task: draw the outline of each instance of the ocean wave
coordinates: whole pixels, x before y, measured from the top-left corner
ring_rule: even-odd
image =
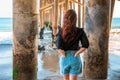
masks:
[[[13,32],[12,31],[10,32],[0,32],[0,44],[11,44],[12,46],[13,42]],[[50,40],[50,34],[52,37],[51,33],[53,32],[49,31],[44,31],[44,35],[48,35],[43,38],[47,41],[46,42]],[[39,44],[42,42],[39,40],[40,41]]]
[[[13,44],[13,32],[0,32],[0,44]]]

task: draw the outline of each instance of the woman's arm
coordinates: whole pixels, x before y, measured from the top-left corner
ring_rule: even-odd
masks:
[[[76,52],[75,57],[77,56],[86,50],[89,46],[89,42],[85,32],[84,33],[84,29],[82,35],[82,36],[80,40],[81,40],[82,47]]]
[[[65,53],[64,50],[60,49],[58,49],[58,52],[64,57],[65,57]]]
[[[65,56],[65,55],[62,45],[63,44],[62,41],[61,30],[59,28],[58,34],[56,36],[56,45],[58,49],[58,51],[64,58]]]
[[[75,53],[75,57],[76,57],[80,54],[86,50],[86,48],[81,48]]]

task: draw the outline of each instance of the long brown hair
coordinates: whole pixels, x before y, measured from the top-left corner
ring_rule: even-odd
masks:
[[[63,23],[62,30],[62,37],[64,41],[65,42],[69,43],[71,41],[75,38],[76,32],[76,24],[77,16],[75,11],[71,9],[67,11],[66,11],[64,15]]]

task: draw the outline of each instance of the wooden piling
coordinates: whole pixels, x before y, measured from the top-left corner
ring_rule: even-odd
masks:
[[[13,38],[14,36],[13,41],[13,80],[37,80],[37,61],[38,45],[38,18],[39,10],[37,10],[37,4],[36,0],[13,0],[13,23],[14,21],[13,26]]]
[[[109,27],[110,29],[109,22],[110,17],[109,14],[109,0],[89,0],[85,1],[86,12],[85,15],[85,30],[87,34],[89,41],[90,45],[88,49],[86,51],[84,55],[84,71],[83,69],[85,77],[85,78],[90,79],[107,79],[108,67],[108,50],[109,34]]]

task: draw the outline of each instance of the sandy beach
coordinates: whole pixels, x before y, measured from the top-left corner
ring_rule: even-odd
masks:
[[[39,50],[38,57],[38,80],[62,80],[62,77],[60,76],[59,69],[59,56],[56,50],[53,50],[51,47],[51,43],[50,41],[52,40],[47,41],[47,39],[50,37],[46,37],[44,40],[40,40],[39,43],[40,44],[44,45],[46,50],[41,52]],[[108,76],[108,80],[120,80],[120,46],[119,48],[120,44],[119,42],[120,40],[120,30],[114,30],[110,32],[111,34],[110,33],[109,48],[109,61]],[[1,38],[1,32],[0,35],[0,80],[12,80],[12,63],[13,65],[12,61],[12,33],[8,33],[8,35],[6,36],[2,36]],[[86,80],[80,76],[82,75],[78,76],[80,77],[79,80]],[[53,63],[55,64],[50,64]],[[2,34],[4,34],[3,32]],[[11,40],[9,40],[10,38]]]

